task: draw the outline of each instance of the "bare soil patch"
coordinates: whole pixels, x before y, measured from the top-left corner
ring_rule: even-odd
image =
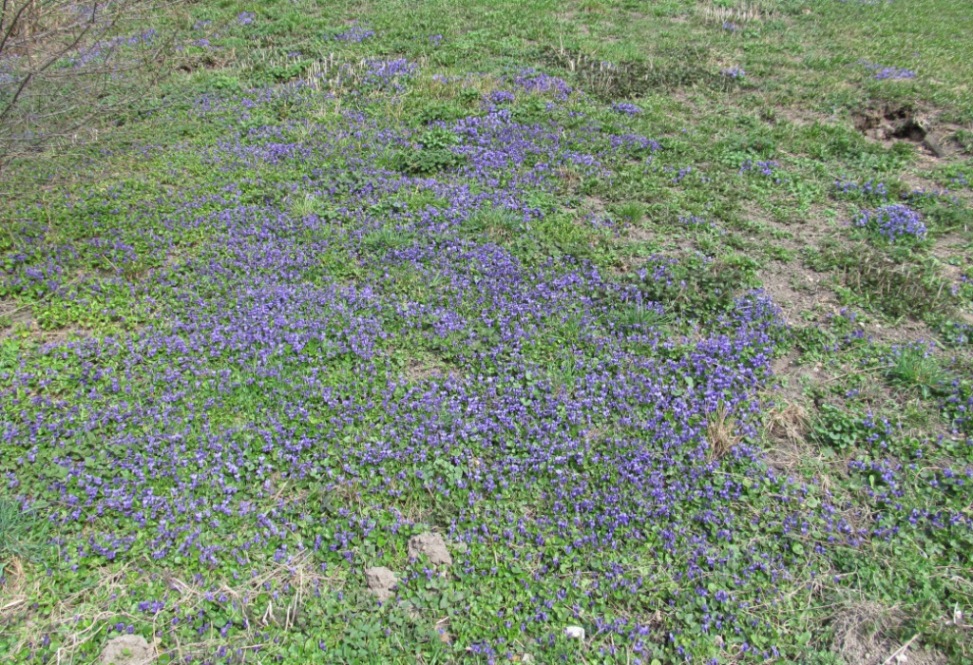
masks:
[[[949,157],[959,152],[962,148],[955,139],[956,126],[937,123],[934,113],[920,111],[908,106],[889,104],[882,104],[865,108],[852,114],[856,129],[870,139],[889,144],[900,141],[910,142],[921,147],[926,156],[938,159]]]
[[[806,313],[811,312],[836,309],[837,303],[833,293],[826,283],[826,277],[794,263],[784,265],[775,263],[764,268],[760,274],[763,287],[776,305],[781,308],[786,322],[790,325],[800,324],[806,321]]]

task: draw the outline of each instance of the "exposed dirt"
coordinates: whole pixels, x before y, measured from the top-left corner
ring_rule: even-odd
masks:
[[[795,126],[802,127],[816,124],[821,125],[827,125],[839,122],[836,114],[828,115],[804,108],[784,107],[778,107],[774,109],[775,121],[784,120]]]
[[[762,237],[756,238],[761,242],[771,242],[794,252],[798,252],[826,237],[834,234],[834,227],[825,210],[822,206],[812,206],[808,213],[791,223],[787,223],[773,219],[760,208],[752,205],[745,205],[743,209],[743,215],[746,220],[759,226],[766,227],[775,233],[770,237]]]
[[[403,374],[409,381],[419,382],[431,379],[435,379],[444,378],[453,374],[454,370],[449,365],[444,362],[433,359],[424,359],[413,358],[404,369]]]
[[[25,327],[30,328],[33,322],[33,317],[30,308],[19,305],[12,301],[0,298],[0,339],[10,336],[16,329]]]
[[[103,665],[146,665],[156,660],[156,649],[146,641],[144,637],[136,635],[122,635],[110,639],[103,648],[99,662]]]
[[[54,330],[43,330],[38,326],[30,307],[19,306],[9,301],[0,299],[0,340],[26,333],[30,339],[44,343],[66,342],[76,338],[89,336],[89,331],[77,326],[67,326]]]
[[[447,547],[444,539],[439,533],[427,532],[412,537],[409,541],[408,546],[408,553],[411,558],[417,558],[424,555],[432,565],[452,566],[452,558]]]
[[[963,270],[963,267],[953,265],[949,262],[969,264],[973,262],[970,252],[971,242],[958,233],[950,233],[937,238],[931,250],[932,255],[944,263],[942,267],[945,275],[950,278],[954,276],[958,279]]]
[[[760,276],[764,289],[783,313],[785,321],[791,325],[802,325],[807,323],[807,313],[812,313],[815,318],[822,312],[837,310],[838,304],[833,292],[825,283],[827,277],[794,263],[788,264],[772,263],[761,270]]]
[[[903,140],[919,143],[925,138],[929,131],[929,122],[927,118],[919,116],[917,112],[907,107],[883,105],[876,107],[864,109],[853,114],[854,123],[857,130],[869,137],[880,141]]]
[[[888,144],[901,141],[917,144],[927,157],[940,159],[956,155],[961,149],[954,137],[956,126],[937,123],[933,114],[916,110],[908,106],[882,104],[866,108],[852,114],[856,129],[870,139]]]

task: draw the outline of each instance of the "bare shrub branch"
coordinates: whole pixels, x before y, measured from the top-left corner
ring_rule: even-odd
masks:
[[[173,0],[0,0],[0,171],[13,159],[72,138],[78,130],[95,120],[104,121],[120,110],[148,97],[145,93],[168,69],[164,65],[172,55],[174,38],[143,27],[180,1]]]

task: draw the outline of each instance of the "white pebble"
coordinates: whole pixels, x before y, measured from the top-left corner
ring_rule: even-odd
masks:
[[[570,626],[564,629],[565,635],[569,638],[581,640],[583,641],[585,638],[585,631],[583,627],[577,626]]]

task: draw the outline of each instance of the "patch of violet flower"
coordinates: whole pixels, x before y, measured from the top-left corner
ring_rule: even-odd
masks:
[[[889,79],[896,80],[912,79],[916,77],[916,72],[904,68],[888,67],[865,60],[860,60],[859,63],[867,69],[873,72],[873,77],[877,80],[885,80]]]
[[[738,174],[742,175],[746,173],[754,173],[766,178],[773,178],[775,183],[779,184],[782,180],[777,174],[777,170],[781,164],[775,160],[756,160],[748,159],[743,162],[738,170]]]
[[[862,183],[852,180],[836,179],[832,185],[837,195],[861,195],[868,198],[875,198],[883,200],[888,199],[888,189],[885,183],[871,180]]]
[[[358,25],[354,25],[347,30],[334,36],[334,39],[338,41],[352,43],[360,43],[374,37],[376,33],[372,30],[364,28]]]
[[[571,86],[561,78],[549,75],[531,68],[525,68],[508,79],[513,86],[529,92],[546,93],[552,93],[555,99],[559,101],[566,101],[572,92]]]
[[[891,242],[906,238],[922,240],[926,236],[927,230],[920,213],[903,204],[890,204],[873,209],[861,211],[854,219],[854,226],[873,230],[886,239]]]
[[[611,105],[613,111],[626,115],[637,115],[642,113],[642,109],[638,106],[634,104],[626,102],[618,102]]]

